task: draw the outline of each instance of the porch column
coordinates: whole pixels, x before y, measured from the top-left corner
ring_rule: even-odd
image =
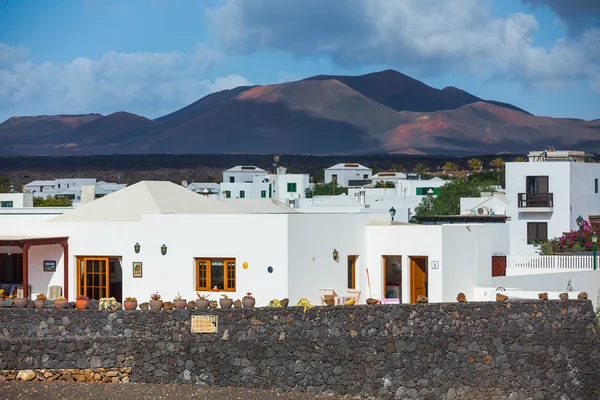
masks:
[[[64,274],[63,295],[68,301],[69,285],[69,249],[68,242],[66,242],[62,244],[63,250],[63,254]]]
[[[22,260],[23,264],[22,266],[23,274],[23,295],[24,299],[29,297],[28,278],[28,250],[30,249],[31,245],[27,243],[25,243],[22,248],[23,254]]]

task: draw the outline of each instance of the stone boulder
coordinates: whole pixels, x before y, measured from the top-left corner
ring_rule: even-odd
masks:
[[[583,292],[579,293],[577,298],[581,300],[586,300],[588,299],[588,295],[587,292]]]
[[[428,303],[428,297],[421,295],[419,295],[417,299],[417,303]]]
[[[197,304],[194,300],[187,302],[187,308],[190,309],[195,309],[197,308]]]
[[[242,308],[242,301],[240,299],[236,299],[233,303],[234,308]]]
[[[99,301],[94,299],[90,299],[88,303],[88,309],[94,310],[98,310],[99,308]]]
[[[283,298],[285,299],[280,300],[281,307],[287,307],[289,303],[289,299],[287,298]]]
[[[539,300],[546,301],[548,300],[548,293],[546,292],[541,292],[543,293],[539,293],[538,296]]]
[[[144,302],[139,305],[140,310],[148,310],[149,308],[149,304],[148,302]]]
[[[368,298],[366,301],[367,304],[371,305],[378,304],[379,301],[376,299],[372,298]]]
[[[325,299],[324,298],[324,303],[329,306],[331,306],[335,305],[335,299],[333,297],[329,297]]]
[[[497,293],[496,296],[496,301],[499,302],[504,302],[508,300],[508,297],[500,293]]]
[[[457,301],[460,302],[465,302],[466,304],[467,300],[465,294],[461,292],[457,296]]]
[[[568,300],[569,298],[569,297],[568,293],[564,292],[560,294],[559,293],[559,298],[562,300]]]
[[[163,302],[163,309],[166,310],[172,310],[174,308],[174,304],[172,302],[166,301],[167,302]]]
[[[24,381],[30,381],[36,378],[36,373],[32,370],[20,370],[17,375],[17,379]]]

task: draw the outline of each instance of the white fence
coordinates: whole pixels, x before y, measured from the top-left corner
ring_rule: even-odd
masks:
[[[536,255],[532,256],[514,255],[507,256],[506,271],[506,276],[517,275],[524,275],[546,273],[565,272],[569,271],[594,270],[594,263],[593,256],[583,255]],[[596,262],[599,269],[600,267],[600,257],[596,256]]]

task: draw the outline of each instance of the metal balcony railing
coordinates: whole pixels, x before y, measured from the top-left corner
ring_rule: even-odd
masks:
[[[553,207],[553,193],[518,193],[518,208],[527,208],[542,207],[549,208]]]

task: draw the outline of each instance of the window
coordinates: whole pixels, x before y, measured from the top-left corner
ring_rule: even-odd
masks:
[[[266,198],[266,190],[262,190],[261,193],[261,198]]]
[[[223,192],[226,198],[231,198],[231,191],[227,190]]]
[[[229,178],[229,182],[231,183],[235,183],[235,178],[234,176],[230,176]]]
[[[196,258],[196,291],[208,291],[216,287],[221,291],[235,291],[236,287],[236,263],[235,259],[212,259]]]
[[[289,182],[291,183],[287,183],[287,192],[290,193],[295,193],[297,188],[297,187],[295,182]]]
[[[426,187],[419,187],[417,188],[416,189],[416,194],[419,195],[428,195],[430,190],[432,191],[431,195],[439,195],[440,188]]]
[[[363,179],[368,179],[369,175],[367,174],[363,174]]]
[[[0,201],[0,208],[12,208],[13,206],[13,201]]]
[[[598,183],[598,178],[596,178],[595,181],[595,193],[598,193],[599,185],[598,186],[599,181]]]
[[[355,289],[356,287],[356,274],[355,276],[356,268],[356,264],[357,256],[348,256],[347,267],[347,285],[348,289]]]
[[[332,180],[333,182],[337,182],[337,174],[333,174],[332,176]]]
[[[536,244],[534,243],[541,240],[545,240],[548,238],[547,229],[547,222],[527,222],[527,244]]]
[[[528,194],[549,194],[549,176],[526,176],[526,186],[527,184],[526,190]]]
[[[239,198],[245,198],[245,192],[244,190],[240,190],[239,194]]]

